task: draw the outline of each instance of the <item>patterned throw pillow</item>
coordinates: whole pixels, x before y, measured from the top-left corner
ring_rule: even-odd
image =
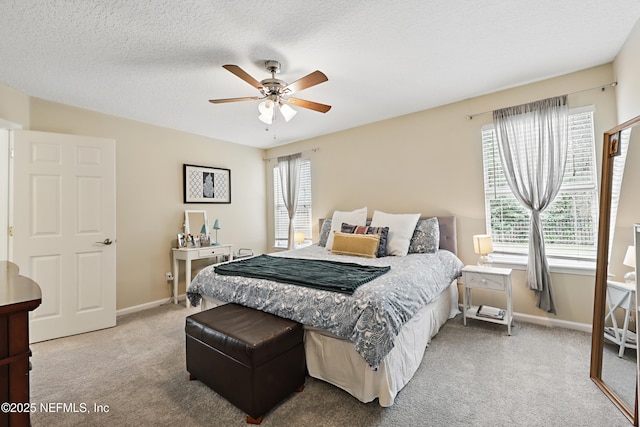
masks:
[[[433,253],[437,251],[439,247],[440,235],[438,218],[434,217],[432,218],[419,220],[417,224],[410,242],[408,253]]]
[[[360,234],[376,234],[380,235],[380,239],[377,252],[375,257],[382,257],[386,256],[386,250],[387,244],[389,227],[376,227],[353,225],[345,223],[342,223],[341,228],[341,233]]]
[[[318,246],[322,247],[326,247],[327,242],[329,234],[330,234],[332,221],[331,219],[325,219],[323,222],[322,227],[319,234],[319,239]]]

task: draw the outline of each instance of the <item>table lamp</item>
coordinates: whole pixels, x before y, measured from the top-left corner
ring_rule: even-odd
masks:
[[[623,262],[624,265],[630,267],[634,268],[634,270],[629,272],[624,275],[624,279],[626,283],[636,283],[636,274],[635,270],[636,264],[636,257],[635,246],[628,246]]]
[[[482,234],[473,236],[474,250],[475,253],[480,255],[478,262],[478,266],[485,266],[490,265],[489,259],[487,255],[488,254],[493,252],[492,242],[491,235]]]
[[[219,245],[217,234],[218,230],[221,229],[220,224],[218,219],[216,219],[214,223],[213,228],[215,231],[215,242],[211,244],[214,245]]]
[[[297,246],[305,241],[305,233],[303,232],[295,232],[294,235],[294,239],[296,246]]]

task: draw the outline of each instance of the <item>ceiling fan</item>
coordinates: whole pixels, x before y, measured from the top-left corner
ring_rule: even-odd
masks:
[[[275,117],[275,111],[279,110],[287,122],[298,113],[289,105],[293,105],[324,113],[330,110],[332,106],[289,96],[292,94],[329,80],[325,74],[317,70],[289,84],[282,80],[276,78],[275,75],[280,72],[280,62],[273,60],[267,60],[264,67],[271,73],[271,77],[258,81],[237,65],[224,65],[223,67],[260,91],[261,96],[215,99],[208,101],[215,104],[256,100],[263,100],[258,107],[260,113],[259,118],[264,124],[272,124]]]

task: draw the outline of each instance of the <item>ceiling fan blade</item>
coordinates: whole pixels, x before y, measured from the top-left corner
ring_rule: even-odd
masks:
[[[260,99],[260,97],[256,96],[254,97],[243,97],[235,98],[219,99],[209,100],[209,102],[216,104],[234,102],[247,101]]]
[[[329,105],[323,104],[311,101],[301,99],[297,98],[289,98],[281,101],[289,104],[313,110],[324,113],[328,112],[332,107]]]
[[[284,91],[288,91],[290,93],[297,92],[316,85],[324,82],[328,80],[327,76],[319,70],[317,70],[301,78],[290,84],[284,88]]]
[[[261,83],[254,78],[237,65],[227,64],[228,65],[223,65],[223,67],[257,89],[263,89]]]

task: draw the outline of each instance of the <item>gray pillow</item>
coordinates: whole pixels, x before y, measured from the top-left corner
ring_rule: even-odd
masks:
[[[417,224],[410,242],[408,253],[433,253],[437,251],[439,247],[440,234],[439,227],[439,223],[437,217],[426,219],[420,219]]]
[[[322,225],[322,227],[319,234],[319,239],[318,246],[322,247],[326,247],[327,242],[329,234],[331,230],[331,226],[332,220],[330,219],[325,219]]]

